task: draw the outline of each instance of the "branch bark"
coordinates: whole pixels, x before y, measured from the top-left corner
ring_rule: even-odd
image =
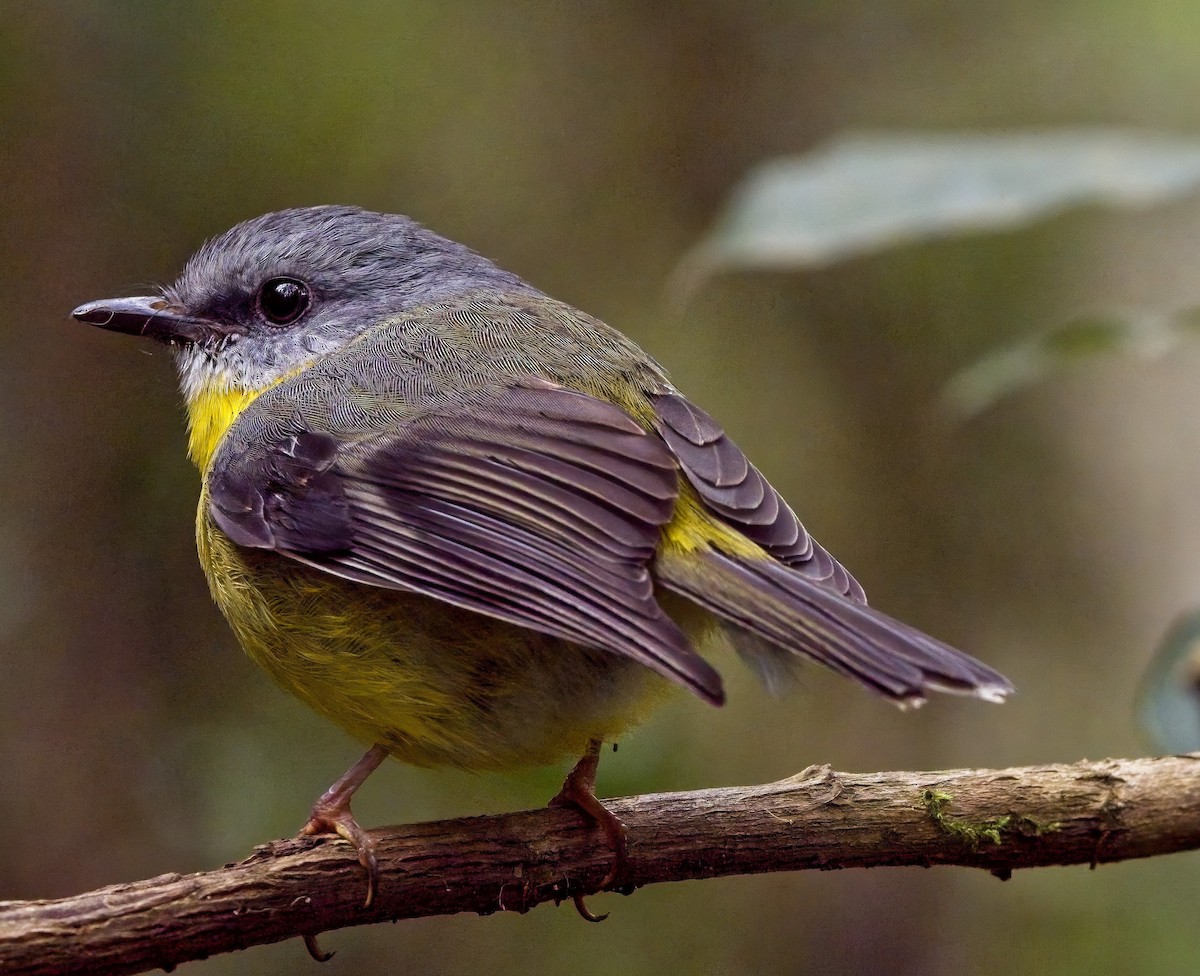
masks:
[[[774,784],[608,800],[606,805],[629,824],[629,868],[623,891],[663,881],[804,869],[946,864],[982,868],[1006,879],[1015,868],[1112,862],[1200,848],[1200,759],[1197,755],[985,770],[848,774],[817,766]],[[347,846],[341,841],[309,838],[277,841],[256,849],[247,860],[217,870],[184,876],[172,874],[50,901],[0,902],[0,971],[9,975],[137,973],[242,948],[359,924],[458,912],[526,911],[540,903],[595,892],[612,856],[594,829],[574,810],[550,809],[388,828],[374,831],[382,873],[375,905],[364,911],[365,875]]]

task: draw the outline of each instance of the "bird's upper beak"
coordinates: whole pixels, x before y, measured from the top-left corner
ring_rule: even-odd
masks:
[[[75,319],[116,332],[145,336],[166,342],[193,343],[230,334],[231,330],[212,320],[191,315],[171,306],[159,296],[145,296],[94,301],[80,306],[71,313]]]

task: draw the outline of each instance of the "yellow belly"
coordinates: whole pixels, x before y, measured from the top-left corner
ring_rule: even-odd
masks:
[[[237,548],[208,518],[206,493],[202,493],[197,522],[197,546],[212,594],[246,652],[283,687],[365,743],[381,743],[402,761],[420,765],[448,765],[475,770],[545,764],[581,755],[592,737],[611,741],[637,722],[665,693],[669,683],[642,666],[613,654],[587,649],[423,597],[347,582],[274,553]]]

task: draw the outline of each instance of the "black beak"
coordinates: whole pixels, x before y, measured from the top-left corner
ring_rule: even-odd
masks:
[[[150,337],[164,342],[195,343],[207,338],[217,338],[230,334],[232,330],[214,321],[189,315],[170,305],[160,297],[146,296],[95,301],[80,306],[72,312],[73,317],[83,322],[116,332]]]

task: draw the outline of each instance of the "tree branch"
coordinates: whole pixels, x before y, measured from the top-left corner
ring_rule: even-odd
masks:
[[[847,774],[816,766],[779,783],[609,800],[606,805],[629,824],[629,870],[624,891],[658,882],[800,869],[949,864],[982,868],[1004,878],[1020,867],[1102,863],[1200,848],[1200,753],[1159,759],[1113,760],[995,770]],[[365,874],[344,842],[321,839],[282,840],[260,847],[247,860],[206,873],[164,876],[51,901],[0,902],[0,970],[6,974],[133,974],[237,949],[356,924],[459,912],[527,911],[538,903],[595,891],[611,860],[611,851],[577,812],[567,809],[542,810],[373,830],[382,871],[376,904],[364,911]]]

